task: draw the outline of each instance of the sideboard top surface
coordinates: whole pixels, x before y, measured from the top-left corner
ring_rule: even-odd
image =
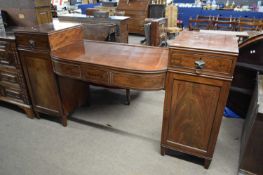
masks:
[[[212,34],[204,33],[193,31],[183,31],[177,36],[175,40],[173,40],[168,43],[170,47],[182,48],[200,50],[215,52],[229,53],[234,54],[238,54],[238,38],[234,36],[232,36],[221,34]]]
[[[64,22],[60,22],[57,20],[56,20],[52,23],[43,24],[31,27],[18,27],[15,29],[15,33],[37,33],[50,34],[54,33],[58,31],[66,30],[72,28],[78,27],[82,25],[77,23]]]
[[[161,48],[147,47],[131,45],[110,43],[94,41],[84,40],[64,47],[60,49],[56,50],[52,52],[52,57],[56,59],[67,61],[87,63],[92,64],[105,66],[123,69],[147,72],[164,72],[167,70],[168,56],[168,49]]]

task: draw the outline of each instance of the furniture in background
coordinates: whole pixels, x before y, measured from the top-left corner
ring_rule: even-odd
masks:
[[[115,33],[116,35],[116,24],[108,23],[85,23],[87,24],[83,24],[84,32],[84,38],[90,40],[104,41],[115,42],[116,40]]]
[[[214,16],[198,16],[194,19],[190,18],[189,21],[189,30],[214,30],[233,31],[259,31],[263,30],[263,21],[258,19],[250,18],[245,19],[245,20],[242,18],[224,17]]]
[[[166,5],[164,4],[150,4],[149,7],[149,11],[148,18],[161,18],[165,17],[165,9]]]
[[[245,121],[242,133],[241,145],[240,149],[239,172],[242,174],[250,174],[259,175],[263,174],[263,156],[262,158],[263,152],[263,131],[263,110],[262,105],[263,101],[263,76],[258,74],[256,79],[253,79],[255,86],[247,115]]]
[[[116,32],[115,36],[116,38],[116,42],[127,43],[128,43],[128,22],[130,19],[129,17],[123,16],[109,16],[109,18],[95,18],[92,16],[88,16],[81,14],[67,14],[63,15],[59,15],[58,17],[59,21],[66,22],[72,22],[86,24],[106,23],[111,23],[116,24]]]
[[[165,17],[166,17],[168,21],[167,22],[167,26],[166,30],[168,34],[169,39],[171,36],[169,35],[176,35],[180,30],[181,32],[181,29],[177,27],[177,20],[178,12],[178,8],[172,4],[166,7],[165,13]]]
[[[167,31],[166,33],[167,19],[165,18],[154,19],[152,18],[147,18],[146,17],[145,22],[148,28],[149,25],[149,29],[145,31],[146,43],[149,43],[146,45],[155,46],[166,46],[167,44]]]
[[[244,119],[248,114],[248,110],[250,102],[251,101],[253,92],[256,85],[257,72],[263,72],[263,33],[250,38],[244,41],[243,43],[239,44],[239,55],[238,57],[233,80],[231,87],[230,92],[228,99],[227,106],[236,113]]]
[[[128,23],[128,29],[129,33],[133,33],[137,34],[144,35],[144,21],[146,17],[147,19],[148,13],[148,9],[150,1],[151,0],[120,0],[118,5],[117,7],[117,11],[125,11],[125,15],[130,17],[130,19]]]
[[[21,108],[26,114],[29,118],[33,118],[34,117],[34,113],[30,102],[30,98],[28,94],[27,87],[21,65],[20,59],[19,59],[16,47],[15,38],[12,30],[7,29],[6,32],[0,32],[0,101],[3,101],[17,106]]]
[[[34,111],[38,118],[41,113],[59,117],[64,127],[67,125],[67,117],[75,108],[84,103],[86,99],[87,85],[82,82],[69,79],[56,77],[53,70],[51,59],[52,51],[64,46],[83,39],[83,33],[81,25],[72,24],[66,23],[62,24],[56,23],[46,24],[34,27],[27,27],[15,31],[16,42],[23,69],[23,72],[25,76]],[[68,53],[68,51],[64,53]]]
[[[208,168],[212,159],[226,103],[232,79],[238,52],[238,47],[237,38],[226,35],[222,35],[206,34],[198,32],[183,31],[177,36],[175,40],[168,42],[169,48],[169,53],[168,70],[166,78],[166,87],[162,133],[161,144],[161,155],[167,154],[167,150],[173,150],[193,155],[205,159],[204,167]]]
[[[22,0],[16,1],[18,0],[11,0],[5,1],[7,0],[2,0],[3,2],[0,1],[2,11],[3,10],[7,12],[9,16],[9,21],[12,27],[13,26],[32,26],[52,22],[51,4],[51,0],[33,0],[35,1]]]
[[[188,28],[189,24],[189,20],[190,18],[194,18],[199,15],[200,16],[215,16],[224,17],[243,18],[249,18],[262,19],[263,17],[263,13],[261,12],[240,11],[226,10],[207,10],[197,7],[178,7],[178,19],[182,21],[183,21],[183,26],[186,28]]]

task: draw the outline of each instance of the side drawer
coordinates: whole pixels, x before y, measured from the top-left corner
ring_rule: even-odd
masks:
[[[177,68],[184,69],[187,71],[200,70],[200,72],[207,74],[212,73],[210,74],[216,73],[228,75],[232,75],[233,73],[233,67],[235,59],[235,57],[227,56],[223,55],[206,53],[192,52],[186,52],[174,50],[173,49],[170,53],[169,58],[168,67],[173,68]],[[204,63],[203,68],[197,68],[196,63],[196,61],[201,61]]]
[[[0,65],[10,66],[14,66],[15,68],[16,64],[16,59],[15,61],[16,57],[15,59],[16,56],[12,53],[10,53],[6,51],[1,51],[0,49]]]
[[[11,47],[9,42],[5,41],[0,41],[0,52],[4,52],[9,50],[10,48]]]
[[[14,83],[19,83],[18,75],[16,73],[12,73],[0,71],[0,81],[2,81]]]
[[[22,98],[21,92],[19,92],[19,91],[7,88],[5,90],[5,96],[11,98],[15,100],[22,101],[23,101]]]
[[[31,34],[17,33],[16,36],[16,40],[18,48],[25,48],[34,49],[49,50],[49,43],[48,36],[46,35],[41,35]]]
[[[21,92],[18,90],[13,89],[6,87],[0,85],[0,96],[10,98],[16,101],[22,102],[23,101],[23,97]]]
[[[83,78],[88,81],[93,82],[91,83],[96,83],[100,84],[109,85],[110,81],[110,75],[109,75],[110,73],[106,70],[104,70],[98,67],[92,66],[83,65],[81,66],[82,78]]]

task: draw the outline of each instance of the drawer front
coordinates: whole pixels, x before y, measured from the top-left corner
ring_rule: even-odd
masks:
[[[53,67],[53,68],[55,72],[56,73],[60,75],[79,79],[81,78],[81,73],[80,66],[78,65],[76,65],[68,63],[63,63],[55,61],[52,61]]]
[[[22,101],[22,97],[21,92],[17,91],[18,90],[8,89],[9,88],[5,89],[5,96],[16,100]]]
[[[16,34],[16,38],[17,46],[20,48],[34,49],[49,50],[49,45],[48,36],[46,35],[41,35],[27,34],[23,34],[19,33],[21,34]]]
[[[5,87],[0,85],[0,94],[3,98],[4,97],[10,98],[16,101],[23,102],[23,97],[22,93],[18,90],[12,89],[8,87]]]
[[[193,70],[197,70],[203,73],[209,74],[210,73],[216,73],[223,74],[232,75],[233,68],[234,62],[234,57],[219,55],[203,53],[189,52],[184,52],[178,51],[174,50],[176,51],[171,51],[170,54],[168,66],[174,68],[178,68],[192,71]],[[198,62],[203,64],[203,66],[198,66]]]
[[[10,48],[10,43],[6,41],[0,41],[0,52],[4,52],[9,50]]]
[[[5,72],[0,71],[0,81],[3,81],[13,83],[19,83],[19,80],[17,74],[13,73]]]
[[[15,55],[11,53],[6,52],[6,51],[4,52],[0,51],[0,65],[13,66],[15,67],[16,65]]]
[[[85,65],[81,66],[82,78],[84,78],[84,79],[93,83],[103,84],[105,85],[109,85],[110,81],[110,77],[109,74],[111,74],[107,71],[100,68],[97,68],[93,66],[83,66]]]

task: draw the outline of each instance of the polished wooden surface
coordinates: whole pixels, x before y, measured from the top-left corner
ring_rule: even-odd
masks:
[[[89,41],[80,41],[80,42],[72,44],[52,52],[54,70],[57,74],[90,82],[103,85],[124,88],[147,90],[156,90],[164,88],[164,82],[167,69],[168,54],[168,50],[166,49],[147,47],[128,45]]]
[[[38,117],[42,113],[57,116],[61,119],[62,124],[66,127],[67,123],[66,119],[69,114],[75,107],[80,105],[80,102],[84,102],[87,96],[86,93],[87,87],[84,83],[74,80],[70,80],[56,77],[54,73],[50,56],[51,51],[75,42],[83,38],[83,33],[81,25],[62,23],[57,23],[53,24],[47,24],[29,28],[21,28],[15,31],[16,40],[23,69],[33,105],[34,110]],[[75,88],[76,92],[68,91]]]
[[[170,47],[183,48],[188,49],[186,50],[196,49],[200,50],[216,52],[217,51],[223,53],[232,53],[235,55],[238,51],[237,38],[233,36],[233,37],[226,35],[219,35],[203,33],[190,31],[182,31],[179,36],[174,40],[169,41],[168,44]]]
[[[204,167],[208,168],[212,159],[215,146],[220,127],[224,109],[227,99],[238,52],[238,46],[237,39],[234,37],[223,35],[204,34],[195,32],[182,32],[174,41],[170,42],[168,67],[168,71],[166,79],[166,89],[161,144],[161,154],[165,155],[168,149],[173,150],[204,158]]]
[[[20,60],[17,53],[14,34],[13,35],[13,30],[8,29],[5,33],[0,33],[0,101],[2,101],[16,105],[25,111],[25,112],[29,118],[33,118],[34,114],[31,105],[30,100],[25,82],[25,78],[22,72],[22,68],[21,65]]]

